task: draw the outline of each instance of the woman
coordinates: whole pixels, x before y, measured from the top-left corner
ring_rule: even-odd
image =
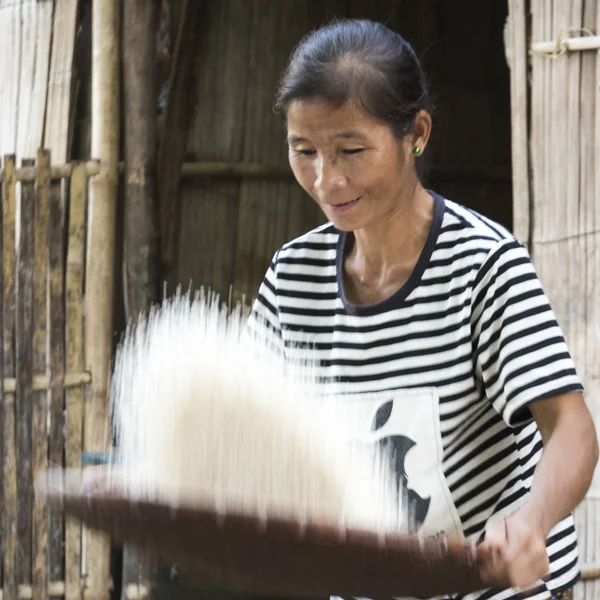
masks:
[[[313,32],[296,49],[281,84],[276,106],[286,121],[290,163],[296,178],[330,222],[285,245],[276,253],[255,302],[251,323],[255,329],[267,324],[288,356],[301,357],[309,345],[317,354],[323,379],[336,382],[367,432],[381,431],[381,440],[403,454],[396,462],[399,479],[408,495],[416,530],[455,532],[482,542],[482,575],[487,584],[508,581],[513,588],[482,592],[468,598],[551,598],[573,586],[578,577],[576,538],[571,512],[585,496],[599,455],[595,429],[583,398],[582,388],[561,332],[525,249],[503,227],[422,187],[418,174],[419,158],[426,150],[432,126],[426,81],[415,53],[406,41],[382,25],[367,21],[342,21]]]

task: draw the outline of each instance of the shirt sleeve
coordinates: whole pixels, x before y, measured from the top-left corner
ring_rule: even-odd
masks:
[[[577,373],[562,332],[527,251],[517,240],[501,241],[490,253],[478,272],[473,289],[471,320],[476,375],[484,389],[487,397],[509,426],[521,425],[533,420],[528,406],[535,401],[573,391],[582,391],[583,387]]]
[[[279,318],[277,291],[277,253],[273,258],[258,291],[257,296],[254,301],[248,321],[248,328],[251,334],[267,344],[277,351],[283,352],[284,348],[281,324]]]

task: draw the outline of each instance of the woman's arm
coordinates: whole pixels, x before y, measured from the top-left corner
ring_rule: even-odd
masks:
[[[581,502],[589,488],[598,459],[599,450],[595,425],[581,393],[573,392],[530,404],[530,410],[540,430],[544,445],[542,456],[535,470],[531,494],[527,502],[517,511],[501,522],[491,523],[486,532],[486,541],[482,549],[483,562],[481,571],[485,581],[491,585],[508,581],[512,587],[527,587],[533,585],[548,573],[549,563],[546,547],[546,539],[551,529]]]
[[[542,457],[535,471],[530,501],[522,509],[538,522],[538,527],[548,535],[551,529],[583,500],[590,486],[598,458],[598,443],[595,425],[581,393],[574,392],[534,403],[529,407],[540,430],[544,445]]]

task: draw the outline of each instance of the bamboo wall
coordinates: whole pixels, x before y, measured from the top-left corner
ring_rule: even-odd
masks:
[[[504,2],[481,2],[477,0],[400,2],[389,0],[297,0],[288,3],[275,0],[209,0],[201,25],[202,46],[196,64],[195,111],[188,135],[186,161],[202,161],[205,173],[218,167],[225,173],[218,177],[188,176],[181,183],[182,206],[178,226],[175,262],[167,274],[170,285],[210,285],[226,297],[232,286],[234,297],[252,299],[274,252],[284,243],[322,222],[322,214],[289,175],[284,128],[272,110],[276,86],[293,46],[313,28],[336,16],[365,17],[383,21],[411,40],[430,75],[436,105],[432,143],[427,153],[430,166],[429,185],[444,195],[476,209],[511,226],[510,110],[508,69],[505,62],[502,35],[507,8]],[[264,173],[260,175],[231,175],[232,167],[240,164]]]
[[[83,324],[84,252],[87,177],[85,164],[51,170],[50,152],[40,151],[36,161],[26,158],[18,168],[13,155],[6,155],[0,167],[1,226],[0,329],[2,336],[0,367],[2,381],[0,417],[0,490],[2,497],[0,519],[0,582],[2,599],[31,598],[41,600],[50,597],[80,598],[82,591],[82,529],[79,523],[49,513],[45,501],[34,494],[34,480],[47,466],[80,467],[83,446],[84,397],[90,378],[84,371]],[[60,176],[68,179],[69,186],[61,185]]]
[[[589,32],[600,32],[600,9],[597,0],[534,0],[530,3],[519,0],[511,0],[511,44],[513,84],[513,113],[516,126],[513,138],[513,156],[520,175],[515,178],[515,229],[519,238],[528,244],[540,277],[551,300],[587,390],[586,398],[597,424],[600,425],[600,233],[600,90],[598,83],[600,72],[600,54],[595,50],[559,53],[555,56],[529,53],[535,42],[555,42],[559,37],[579,37],[582,27]],[[600,510],[600,469],[587,498],[575,513],[584,576],[597,578],[576,586],[576,600],[595,600],[600,596]]]

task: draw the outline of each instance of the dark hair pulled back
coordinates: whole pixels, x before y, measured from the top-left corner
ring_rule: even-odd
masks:
[[[430,110],[429,92],[426,77],[412,46],[401,36],[380,23],[367,20],[338,20],[307,35],[295,49],[280,84],[275,103],[276,111],[285,118],[290,103],[296,100],[321,99],[340,106],[349,100],[354,101],[373,117],[388,124],[398,139],[412,133],[417,113],[421,110]]]

